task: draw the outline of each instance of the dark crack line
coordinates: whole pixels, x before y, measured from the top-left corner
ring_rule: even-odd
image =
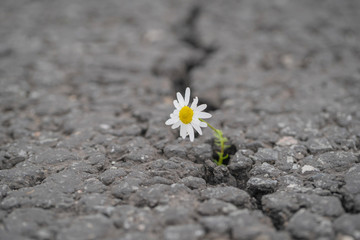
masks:
[[[189,58],[184,60],[182,63],[185,67],[183,73],[177,76],[172,79],[173,88],[175,92],[179,91],[184,92],[187,87],[191,87],[192,73],[195,69],[206,64],[206,63],[216,51],[216,46],[210,46],[206,45],[200,40],[197,24],[200,17],[202,13],[202,9],[200,5],[194,5],[189,11],[188,13],[181,22],[173,27],[174,32],[180,42],[198,53],[193,55]]]

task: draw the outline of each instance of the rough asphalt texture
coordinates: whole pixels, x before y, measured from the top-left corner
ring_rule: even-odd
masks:
[[[360,239],[360,0],[333,1],[247,0],[74,0],[53,1],[37,0],[0,0],[0,239],[83,240],[87,239],[126,240],[209,240],[246,239],[267,240],[290,239],[326,239],[347,240]],[[230,160],[227,166],[217,166],[211,161],[214,151],[212,132],[208,129],[192,143],[179,139],[179,133],[164,124],[173,110],[172,101],[177,91],[184,92],[186,85],[192,88],[192,97],[198,96],[214,116],[209,122],[222,129],[231,141]]]

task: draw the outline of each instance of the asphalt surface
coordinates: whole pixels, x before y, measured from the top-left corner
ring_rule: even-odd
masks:
[[[30,239],[49,240],[105,239],[110,240],[216,240],[241,239],[248,240],[309,239],[360,240],[360,0],[304,0],[300,1],[280,0],[132,0],[0,0],[0,240]],[[188,85],[213,116],[209,121],[230,139],[230,159],[225,166],[217,166],[212,160],[215,150],[211,129],[207,128],[192,142],[179,138],[179,131],[164,125],[173,109],[172,102],[177,91],[183,92]]]

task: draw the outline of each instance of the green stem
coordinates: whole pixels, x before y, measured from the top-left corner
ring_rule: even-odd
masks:
[[[199,120],[207,124],[211,129],[217,133],[218,133],[219,130],[214,128],[214,127],[204,120],[200,118],[199,119]]]
[[[227,140],[227,139],[223,137],[223,134],[221,130],[215,128],[203,119],[199,118],[199,120],[206,123],[215,133],[216,134],[214,134],[217,140],[220,144],[220,152],[217,152],[219,156],[219,158],[217,162],[216,160],[217,165],[221,165],[223,164],[223,160],[224,160],[229,156],[225,156],[224,158],[225,148],[225,143]]]
[[[221,142],[221,154],[220,152],[221,157],[219,157],[218,165],[222,165],[223,164],[224,156],[224,141],[222,138],[220,142]]]

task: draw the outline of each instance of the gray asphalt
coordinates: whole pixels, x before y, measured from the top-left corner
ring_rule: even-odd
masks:
[[[102,0],[1,0],[0,5],[0,239],[77,240],[97,239],[112,240],[246,240],[310,239],[360,240],[360,0],[291,1],[287,0]],[[183,94],[187,86],[213,116],[208,122],[221,129],[230,140],[229,161],[218,167],[212,160],[217,151],[210,127],[203,130],[204,134],[196,137],[194,143],[180,138],[178,129],[173,131],[165,122],[174,108],[172,102],[179,90]]]

